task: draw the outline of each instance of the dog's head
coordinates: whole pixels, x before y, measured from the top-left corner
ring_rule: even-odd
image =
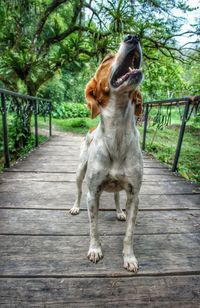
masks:
[[[141,64],[142,54],[141,49],[138,38],[134,36],[128,35],[121,44],[119,49],[116,55],[108,55],[102,62],[96,72],[94,76],[87,85],[85,90],[85,94],[89,109],[91,110],[92,118],[96,117],[100,112],[102,108],[106,107],[109,102],[110,97],[117,95],[121,97],[128,95],[132,101],[134,105],[135,114],[138,116],[142,113],[142,97],[140,93],[137,88],[143,78],[142,71],[139,69]]]

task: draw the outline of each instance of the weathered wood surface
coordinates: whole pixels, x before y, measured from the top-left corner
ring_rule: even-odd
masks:
[[[89,231],[88,216],[86,211],[82,211],[79,215],[73,217],[73,224],[71,224],[72,218],[68,211],[56,210],[27,210],[0,209],[0,234],[14,234],[41,235],[88,235]],[[139,211],[136,225],[137,225],[135,233],[138,234],[155,234],[180,233],[199,232],[200,226],[200,210],[170,211],[155,211]],[[126,224],[117,220],[115,211],[100,211],[99,216],[99,230],[101,235],[124,235]]]
[[[2,288],[3,300],[1,307],[35,307],[39,308],[48,307],[56,308],[65,307],[82,307],[86,308],[91,307],[116,307],[120,308],[125,307],[148,307],[153,308],[168,307],[195,308],[199,307],[200,295],[199,289],[200,281],[200,276],[166,276],[164,277],[154,277],[154,282],[152,285],[152,277],[137,277],[137,279],[120,277],[106,278],[81,278],[77,279],[71,278],[54,278],[16,279],[7,278],[0,281]],[[187,286],[193,286],[190,288]]]
[[[69,183],[63,182],[39,182],[31,181],[30,180],[28,184],[26,181],[22,182],[12,182],[10,186],[8,183],[1,183],[1,194],[8,193],[14,193],[26,191],[27,193],[34,192],[38,192],[38,189],[42,190],[43,193],[46,193],[48,191],[53,194],[62,194],[70,191],[74,194],[75,183],[67,182]],[[144,182],[141,188],[141,195],[146,194],[151,195],[158,194],[162,195],[163,194],[175,195],[176,194],[189,194],[193,193],[200,194],[200,191],[198,186],[190,183],[177,181],[179,182],[174,181],[170,183],[168,182],[149,182],[151,183]],[[83,184],[84,191],[86,191],[86,186],[87,185]]]
[[[71,173],[67,172],[57,172],[52,173],[51,171],[47,172],[23,172],[25,171],[14,172],[8,171],[10,172],[4,172],[4,174],[2,174],[0,179],[0,183],[7,182],[13,180],[13,181],[20,180],[27,180],[45,182],[74,182],[76,178],[76,173],[74,172]],[[181,176],[177,176],[170,174],[156,175],[148,174],[144,174],[143,179],[144,182],[148,181],[153,182],[170,182],[185,181]]]
[[[140,199],[140,207],[135,232],[135,251],[140,263],[140,271],[135,275],[124,270],[122,265],[122,245],[125,226],[125,222],[117,222],[113,194],[104,193],[100,202],[99,225],[104,255],[104,259],[97,264],[91,264],[86,257],[89,241],[89,231],[86,207],[86,184],[84,184],[84,192],[82,202],[82,210],[78,216],[72,217],[68,212],[75,199],[75,174],[78,161],[80,144],[82,137],[70,134],[60,134],[38,148],[0,176],[0,307],[112,307],[187,307],[192,308],[200,307],[200,194],[199,186],[190,183],[179,176],[174,176],[167,167],[156,161],[150,155],[144,154],[144,176]],[[125,193],[121,193],[121,201],[124,207],[126,199]]]
[[[89,244],[89,236],[47,236],[24,236],[20,235],[16,236],[11,235],[3,236],[0,236],[0,249],[1,253],[0,268],[0,276],[59,276],[71,277],[98,276],[102,276],[106,277],[115,276],[133,276],[133,273],[123,270],[122,250],[123,236],[117,235],[110,236],[102,235],[101,239],[104,258],[96,264],[89,262],[86,256]],[[134,244],[134,251],[140,263],[140,269],[137,276],[144,275],[175,274],[186,273],[200,274],[200,238],[199,233],[173,234],[169,234],[135,235]]]

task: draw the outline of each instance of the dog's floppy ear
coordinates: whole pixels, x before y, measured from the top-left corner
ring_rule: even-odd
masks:
[[[135,114],[136,116],[140,116],[142,113],[142,97],[141,93],[137,90],[133,93],[132,99],[132,103],[135,104]]]
[[[85,92],[85,96],[87,101],[87,105],[91,112],[92,119],[96,117],[100,112],[100,108],[98,102],[96,98],[96,93],[97,81],[93,77],[88,83],[86,86]]]

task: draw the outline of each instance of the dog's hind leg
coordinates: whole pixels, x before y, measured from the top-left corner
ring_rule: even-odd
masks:
[[[121,208],[119,200],[119,192],[114,192],[114,197],[116,208],[117,219],[121,221],[125,221],[126,219],[126,215],[122,209]]]
[[[80,204],[82,193],[82,183],[85,176],[85,175],[87,168],[87,162],[81,162],[78,167],[78,169],[76,175],[77,194],[77,196],[75,202],[73,206],[69,211],[72,215],[74,215],[79,214],[80,208]]]

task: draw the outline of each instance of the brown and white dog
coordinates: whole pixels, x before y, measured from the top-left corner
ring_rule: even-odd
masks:
[[[140,69],[142,53],[138,39],[134,36],[128,35],[121,44],[117,54],[107,56],[100,65],[94,76],[89,82],[86,87],[85,94],[93,118],[100,114],[100,123],[96,129],[88,133],[82,145],[80,158],[80,162],[77,173],[77,181],[78,194],[74,205],[69,212],[72,214],[79,214],[80,202],[82,191],[82,182],[86,173],[86,180],[88,188],[87,201],[90,225],[90,245],[88,253],[89,260],[96,263],[103,257],[97,226],[99,199],[102,191],[114,192],[117,215],[118,220],[127,220],[127,224],[123,247],[124,266],[127,270],[135,272],[138,270],[138,263],[133,250],[133,231],[138,209],[139,197],[138,197],[142,181],[143,167],[142,156],[139,143],[139,134],[135,124],[136,118],[141,112],[142,97],[137,88],[144,77]],[[122,211],[119,202],[119,191],[125,190],[127,195],[126,214]]]

